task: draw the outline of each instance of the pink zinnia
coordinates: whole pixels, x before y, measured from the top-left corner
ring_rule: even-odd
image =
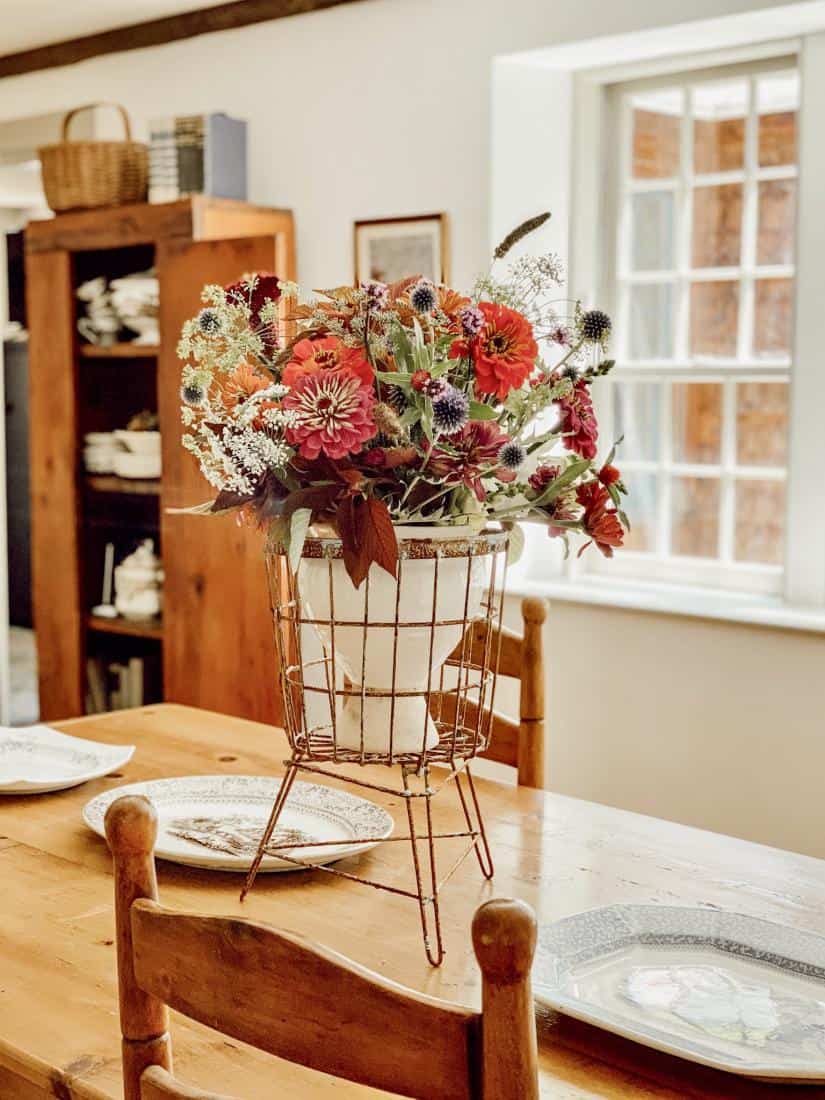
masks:
[[[336,370],[323,370],[297,378],[291,392],[284,397],[282,407],[296,413],[296,422],[286,433],[288,441],[299,449],[300,456],[312,460],[317,459],[322,452],[331,459],[339,459],[359,451],[364,443],[375,435],[377,430],[372,414],[375,400],[371,387],[363,384],[361,380],[351,369],[344,367]]]
[[[587,384],[580,379],[574,385],[570,395],[562,398],[558,401],[561,417],[559,430],[565,437],[565,442],[568,449],[586,459],[592,460],[597,456],[598,426]]]

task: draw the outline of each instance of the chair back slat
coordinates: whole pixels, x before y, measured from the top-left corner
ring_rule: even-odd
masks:
[[[135,979],[141,988],[184,1014],[233,1037],[288,1060],[328,1073],[403,1095],[438,1100],[472,1100],[477,1094],[472,1079],[473,1049],[478,1029],[478,1013],[411,992],[366,970],[335,953],[306,942],[301,938],[248,920],[212,917],[167,910],[152,901],[136,901],[132,908],[132,941]]]
[[[519,750],[519,735],[520,727],[518,723],[496,711],[491,714],[487,709],[479,721],[479,705],[468,698],[461,703],[461,723],[472,729],[478,728],[485,732],[489,727],[491,738],[488,748],[482,754],[488,759],[515,767]],[[453,692],[433,693],[431,700],[431,712],[449,726],[454,723],[459,696]]]
[[[520,680],[519,724],[493,711],[491,744],[482,754],[487,759],[517,768],[519,784],[539,788],[545,787],[544,675],[542,628],[546,617],[547,601],[536,598],[524,598],[521,607],[524,631],[522,638],[503,626],[490,626],[484,619],[473,622],[450,656],[450,661],[481,668],[488,664],[490,654],[499,653],[498,675]],[[449,723],[455,720],[456,693],[445,692],[437,696],[432,712]],[[464,705],[462,723],[472,728],[476,726],[478,707],[469,701]]]
[[[486,620],[475,620],[468,628],[467,634],[451,653],[449,660],[458,662],[462,660],[477,667],[484,667],[489,663],[491,654],[493,659],[498,651],[499,656],[498,670],[500,675],[517,679],[521,677],[522,654],[522,638],[514,632],[504,627],[488,627]]]

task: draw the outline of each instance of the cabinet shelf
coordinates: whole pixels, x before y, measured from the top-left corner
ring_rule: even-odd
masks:
[[[144,620],[132,620],[120,617],[111,619],[90,614],[87,618],[87,628],[97,632],[162,641],[163,631],[162,621],[158,619]]]
[[[124,478],[113,475],[88,475],[84,481],[89,490],[99,493],[111,493],[125,495],[156,496],[160,495],[161,479],[136,479]]]
[[[105,359],[145,359],[156,358],[160,352],[159,345],[137,344],[125,342],[108,345],[84,344],[79,345],[78,350],[81,358]]]

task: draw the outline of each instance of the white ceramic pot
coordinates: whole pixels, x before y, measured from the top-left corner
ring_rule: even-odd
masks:
[[[427,708],[426,689],[438,690],[440,668],[463,636],[466,622],[479,615],[483,593],[489,582],[491,555],[439,557],[436,585],[436,558],[415,558],[413,546],[400,563],[400,585],[384,570],[373,564],[367,581],[356,590],[341,559],[304,558],[298,576],[304,616],[321,621],[314,626],[327,653],[331,650],[334,635],[328,620],[360,625],[334,626],[335,657],[339,683],[344,675],[356,694],[345,697],[336,714],[337,747],[361,751],[362,741],[364,752],[386,754],[419,753],[438,744],[437,730]],[[397,540],[469,541],[478,537],[462,527],[396,527]],[[431,626],[431,620],[458,620],[453,625]],[[394,642],[396,611],[399,625],[397,647]],[[330,564],[332,580],[330,600]],[[364,629],[365,610],[368,624]]]

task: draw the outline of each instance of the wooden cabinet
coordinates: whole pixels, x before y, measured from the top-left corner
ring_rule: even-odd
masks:
[[[263,721],[279,720],[274,648],[260,532],[238,524],[236,516],[211,517],[171,514],[167,510],[207,500],[210,492],[193,459],[180,445],[180,368],[175,349],[183,321],[197,312],[204,283],[229,283],[248,271],[269,270],[293,280],[295,270],[292,214],[203,196],[181,202],[72,213],[29,225],[26,232],[26,274],[30,335],[30,379],[33,603],[38,649],[41,714],[47,720],[83,714],[87,695],[87,658],[90,652],[161,652],[164,698]],[[78,344],[75,289],[85,279],[155,265],[160,284],[160,345],[155,348],[125,344],[107,348]],[[108,624],[89,615],[99,596],[103,545],[109,538],[135,542],[148,533],[159,542],[166,575],[162,624]],[[80,458],[84,431],[121,428],[124,414],[154,401],[162,432],[163,472],[159,484],[85,475]]]

